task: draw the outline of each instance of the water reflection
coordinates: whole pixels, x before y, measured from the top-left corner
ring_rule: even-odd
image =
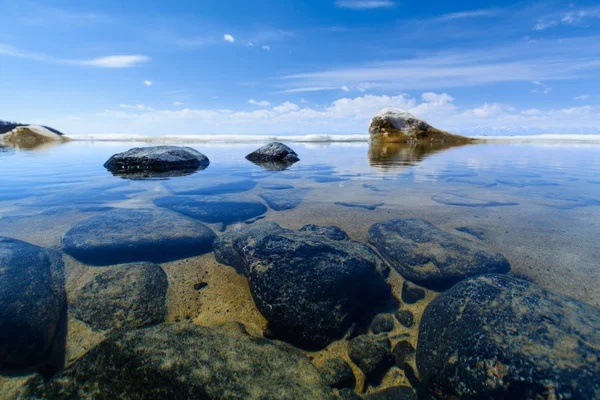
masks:
[[[380,143],[374,142],[369,145],[368,157],[370,166],[386,170],[392,170],[410,166],[415,166],[424,159],[429,156],[446,150],[454,147],[465,146],[464,144],[446,144],[442,143],[430,144],[383,143]]]
[[[287,169],[293,165],[294,165],[296,161],[291,162],[281,161],[259,162],[261,161],[250,161],[254,164],[266,170],[273,171],[282,171]]]

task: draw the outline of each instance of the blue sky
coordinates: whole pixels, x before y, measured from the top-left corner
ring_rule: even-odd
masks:
[[[391,106],[405,109],[441,128],[466,134],[600,133],[600,5],[596,2],[521,2],[447,1],[412,2],[391,0],[151,1],[0,1],[2,16],[0,35],[0,119],[49,124],[70,134],[104,133],[173,134],[255,134],[366,133],[370,117],[381,108]]]

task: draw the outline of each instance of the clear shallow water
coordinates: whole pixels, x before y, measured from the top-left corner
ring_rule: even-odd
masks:
[[[155,200],[175,195],[197,201],[262,203],[266,212],[255,212],[252,218],[232,217],[235,210],[217,210],[205,222],[216,232],[235,230],[242,226],[273,221],[287,228],[298,229],[307,224],[340,226],[352,239],[366,243],[366,231],[374,223],[395,218],[423,218],[445,231],[470,239],[480,241],[505,256],[511,265],[511,274],[529,279],[552,292],[563,294],[600,308],[600,274],[597,232],[600,227],[600,144],[483,144],[449,148],[394,145],[369,146],[365,143],[291,143],[302,160],[284,171],[268,171],[247,161],[243,158],[260,144],[189,144],[209,157],[211,163],[208,168],[190,175],[168,179],[132,180],[114,176],[101,166],[112,154],[146,144],[121,142],[72,142],[58,146],[27,150],[0,147],[0,235],[59,250],[63,234],[79,222],[113,208],[156,208]],[[218,272],[211,254],[186,259],[184,264],[175,260],[161,264],[169,280],[166,323],[190,319],[201,325],[234,321],[244,322],[250,332],[260,334],[265,321],[252,306],[250,296],[230,294],[246,283],[233,272]],[[67,344],[67,362],[74,361],[104,337],[70,316]],[[97,270],[66,256],[67,297]],[[208,282],[208,287],[199,292],[190,288],[201,281]],[[418,319],[424,304],[412,309]],[[7,388],[16,383],[10,379],[3,383]],[[405,333],[416,341],[416,332]],[[399,379],[387,377],[391,385]]]

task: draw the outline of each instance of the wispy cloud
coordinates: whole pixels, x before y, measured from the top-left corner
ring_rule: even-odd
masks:
[[[253,99],[251,99],[247,102],[250,104],[255,105],[261,107],[266,107],[270,106],[270,102],[266,101],[257,101]]]
[[[538,87],[530,92],[534,93],[538,93],[547,94],[552,90],[552,88],[540,81],[536,81],[538,80],[531,82]]]
[[[352,9],[359,10],[363,10],[394,7],[397,4],[393,1],[389,0],[335,0],[335,5],[340,8]]]
[[[588,95],[582,95],[574,97],[574,100],[580,101],[584,101],[589,99],[592,96]]]
[[[262,48],[264,50],[269,51],[271,50],[270,46],[266,45],[263,45]]]
[[[9,45],[0,43],[0,55],[28,59],[34,61],[62,64],[89,66],[107,68],[127,68],[151,61],[150,57],[142,55],[116,55],[108,56],[86,60],[64,59],[51,56],[41,53],[32,52],[16,48]]]
[[[541,31],[562,25],[565,26],[571,25],[572,26],[585,26],[591,19],[600,19],[600,7],[593,7],[591,8],[586,8],[575,10],[570,10],[565,12],[553,13],[540,18],[538,20],[533,29],[537,31]]]
[[[145,80],[144,82],[143,80],[143,84],[146,86],[152,86],[153,84],[153,82],[149,80]]]
[[[175,106],[182,106],[185,104],[182,102],[176,101],[172,103],[174,107]]]
[[[479,10],[463,11],[444,14],[434,18],[434,20],[439,21],[450,21],[471,18],[490,16],[496,14],[497,10],[487,9],[481,9]]]
[[[233,43],[235,42],[235,38],[231,35],[229,34],[225,34],[224,36],[224,40],[228,42]]]
[[[147,106],[143,104],[120,104],[119,107],[126,109],[133,109],[143,111],[152,111],[155,109],[154,108]]]

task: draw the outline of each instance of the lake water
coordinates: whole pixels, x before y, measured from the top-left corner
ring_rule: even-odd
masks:
[[[551,292],[566,295],[593,307],[600,307],[600,248],[598,240],[600,225],[600,144],[490,143],[451,147],[434,146],[370,145],[366,143],[289,143],[302,160],[283,171],[267,170],[243,158],[262,143],[227,144],[215,143],[188,143],[211,160],[209,168],[184,176],[145,179],[114,176],[102,166],[111,155],[148,143],[75,141],[64,144],[27,150],[0,146],[0,235],[62,252],[61,239],[70,229],[85,220],[117,208],[166,210],[163,198],[175,198],[184,209],[189,201],[219,203],[234,202],[230,209],[212,208],[200,219],[218,235],[270,222],[295,230],[309,224],[339,226],[352,240],[367,243],[367,231],[373,224],[393,219],[421,218],[448,233],[479,243],[509,260],[512,276],[524,278]],[[157,260],[168,279],[164,323],[187,322],[208,327],[233,321],[243,323],[250,335],[261,336],[268,330],[266,317],[256,308],[246,277],[216,261],[212,250],[199,255],[187,254],[181,259]],[[68,324],[64,346],[66,366],[70,366],[110,335],[111,329],[100,329],[67,310]],[[104,262],[99,265],[64,254],[67,302],[76,302],[83,286],[97,275],[111,269]],[[368,393],[386,387],[411,384],[410,378],[401,368],[392,367],[378,384],[371,384],[354,364],[350,363],[357,380],[355,391]],[[424,300],[404,307],[414,314],[415,326],[407,329],[396,322],[390,337],[393,345],[401,336],[417,347],[418,323],[427,304],[439,294],[427,289]],[[300,349],[317,364],[334,354],[349,361],[343,340],[335,340],[323,349]],[[4,398],[19,397],[19,390],[33,375],[27,373],[6,373],[0,381]],[[404,279],[393,270],[387,280],[395,296],[400,299]],[[260,206],[236,215],[235,205],[241,201]],[[172,208],[180,217],[182,208]]]

